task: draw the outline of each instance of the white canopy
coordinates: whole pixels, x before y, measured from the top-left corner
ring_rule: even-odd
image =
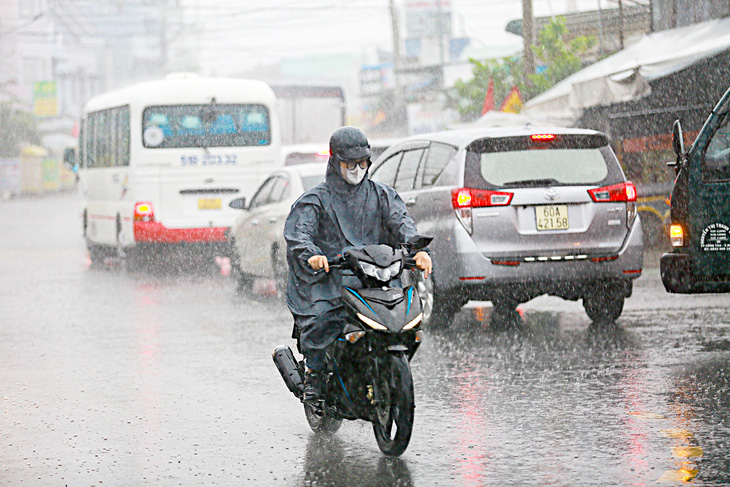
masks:
[[[583,109],[598,105],[606,105],[633,100],[648,95],[650,91],[649,82],[679,71],[703,59],[711,57],[730,48],[730,17],[646,35],[637,43],[568,77],[547,91],[525,103],[521,112],[529,116],[549,116],[574,120],[579,117]]]

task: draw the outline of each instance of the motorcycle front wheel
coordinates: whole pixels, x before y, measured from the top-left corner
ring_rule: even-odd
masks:
[[[342,419],[336,418],[330,415],[325,411],[318,411],[317,408],[308,403],[304,403],[305,416],[311,429],[316,433],[330,435],[335,433],[340,427],[342,423]]]
[[[384,370],[385,380],[380,381],[380,395],[382,403],[376,406],[377,410],[376,418],[373,424],[374,433],[379,447],[384,454],[391,456],[399,456],[405,451],[409,443],[413,427],[415,403],[412,377],[409,362],[403,354],[390,356],[390,374]]]

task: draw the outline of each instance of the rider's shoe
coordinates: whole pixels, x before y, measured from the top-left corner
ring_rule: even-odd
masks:
[[[318,404],[322,398],[323,376],[321,373],[311,369],[307,369],[305,373],[304,386],[304,394],[303,401],[312,404]]]

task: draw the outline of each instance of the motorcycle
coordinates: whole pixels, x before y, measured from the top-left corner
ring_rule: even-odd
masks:
[[[424,336],[419,326],[423,316],[421,300],[415,285],[397,286],[402,277],[407,280],[406,276],[418,271],[410,253],[427,246],[433,237],[420,236],[396,248],[385,245],[374,245],[348,249],[330,262],[330,269],[341,269],[344,275],[355,275],[359,280],[362,287],[355,288],[343,285],[342,296],[347,315],[342,331],[327,351],[322,400],[318,406],[303,401],[305,361],[297,361],[287,345],[277,347],[273,353],[273,359],[288,388],[304,405],[305,415],[312,430],[317,433],[331,434],[337,431],[344,419],[351,420],[362,419],[372,423],[375,437],[381,451],[390,456],[400,456],[407,448],[413,428],[415,403],[410,363]]]

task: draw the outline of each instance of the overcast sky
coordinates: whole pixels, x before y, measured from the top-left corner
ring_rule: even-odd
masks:
[[[377,48],[392,51],[392,30],[388,0],[267,0],[263,2],[251,0],[181,0],[188,22],[195,22],[194,30],[202,33],[197,46],[202,54],[203,70],[224,74],[237,71],[242,66],[274,61],[283,57],[326,52],[372,52]],[[521,38],[504,31],[507,23],[522,16],[522,0],[450,0],[454,35],[458,37],[471,37],[473,45],[492,47],[513,47],[516,51],[521,45]],[[617,0],[533,0],[534,16],[556,15],[577,9],[616,8]],[[408,0],[396,0],[396,5],[403,7]],[[405,38],[406,34],[403,26],[400,37]],[[630,5],[634,0],[625,0]]]

